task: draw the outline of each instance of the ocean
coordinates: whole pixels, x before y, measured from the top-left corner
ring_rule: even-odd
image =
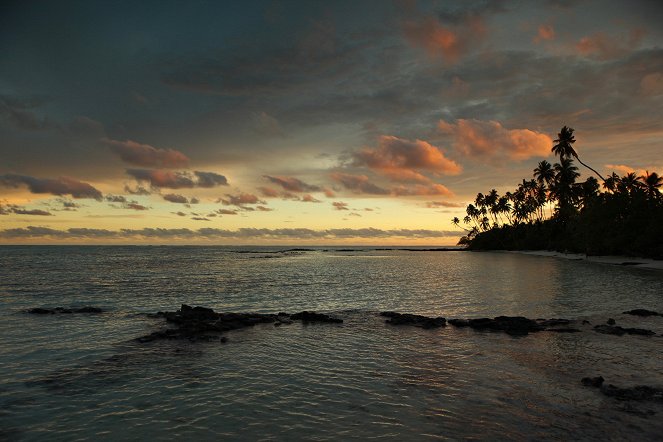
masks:
[[[422,440],[660,440],[663,430],[663,402],[620,400],[580,384],[581,377],[602,375],[608,383],[621,387],[640,385],[663,387],[663,316],[639,318],[621,313],[638,307],[663,312],[663,272],[629,267],[511,253],[354,248],[91,246],[2,246],[0,252],[0,440],[332,440],[355,439]],[[164,319],[146,315],[160,311],[176,311],[183,303],[227,312],[292,313],[315,310],[344,320],[343,324],[263,324],[226,333],[226,343],[165,340],[143,343],[135,339],[165,327]],[[433,329],[389,325],[378,313],[385,310],[451,318],[469,318],[520,315],[530,318],[565,318],[590,321],[577,333],[540,332],[522,336],[450,326]],[[619,326],[651,329],[655,336],[597,334],[591,327],[605,322],[613,317]],[[97,307],[105,311],[100,314],[28,315],[30,307]]]

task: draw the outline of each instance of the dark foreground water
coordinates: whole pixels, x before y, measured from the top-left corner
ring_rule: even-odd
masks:
[[[663,433],[663,404],[652,402],[620,401],[580,385],[580,377],[603,375],[608,382],[625,388],[641,384],[663,387],[663,317],[637,318],[620,313],[638,307],[663,311],[663,272],[583,262],[505,253],[316,250],[303,252],[271,253],[284,248],[165,247],[0,247],[0,440],[340,440],[344,439],[617,440],[660,440]],[[227,344],[168,341],[139,344],[132,339],[160,328],[164,322],[141,313],[178,309],[182,302],[223,311],[294,312],[306,309],[329,312],[344,319],[344,324],[286,325],[277,328],[270,324],[229,333]],[[614,317],[619,325],[648,328],[658,333],[655,337],[601,335],[588,329],[576,334],[538,333],[523,337],[448,327],[434,330],[388,326],[377,314],[381,309],[448,317],[510,316],[586,318],[596,325]],[[108,311],[100,315],[27,315],[26,308],[95,305]]]

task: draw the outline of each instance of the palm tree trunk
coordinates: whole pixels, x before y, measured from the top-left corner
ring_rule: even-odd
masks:
[[[606,180],[604,177],[600,175],[597,171],[581,161],[578,156],[574,157],[585,167],[591,170],[592,171],[603,180],[604,184]]]

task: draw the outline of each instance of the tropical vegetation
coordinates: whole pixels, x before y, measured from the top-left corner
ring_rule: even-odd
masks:
[[[479,193],[473,202],[466,207],[466,216],[461,220],[456,217],[451,222],[467,231],[458,244],[465,244],[472,250],[535,250],[542,249],[598,255],[622,255],[663,258],[663,178],[655,172],[646,172],[639,176],[634,171],[621,176],[614,172],[606,178],[580,160],[574,148],[574,129],[564,125],[553,144],[552,151],[560,159],[555,165],[544,160],[538,163],[530,180],[523,179],[514,191],[501,195],[494,189],[485,194]],[[574,160],[592,171],[599,179],[592,176],[579,182],[580,174]]]

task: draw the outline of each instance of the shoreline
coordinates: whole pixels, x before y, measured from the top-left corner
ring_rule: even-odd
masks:
[[[594,256],[577,253],[568,253],[546,250],[495,250],[499,252],[524,254],[534,256],[551,257],[572,260],[580,260],[603,264],[609,264],[614,265],[657,270],[663,270],[663,260],[657,260],[646,258],[641,258],[621,256],[605,255]]]

